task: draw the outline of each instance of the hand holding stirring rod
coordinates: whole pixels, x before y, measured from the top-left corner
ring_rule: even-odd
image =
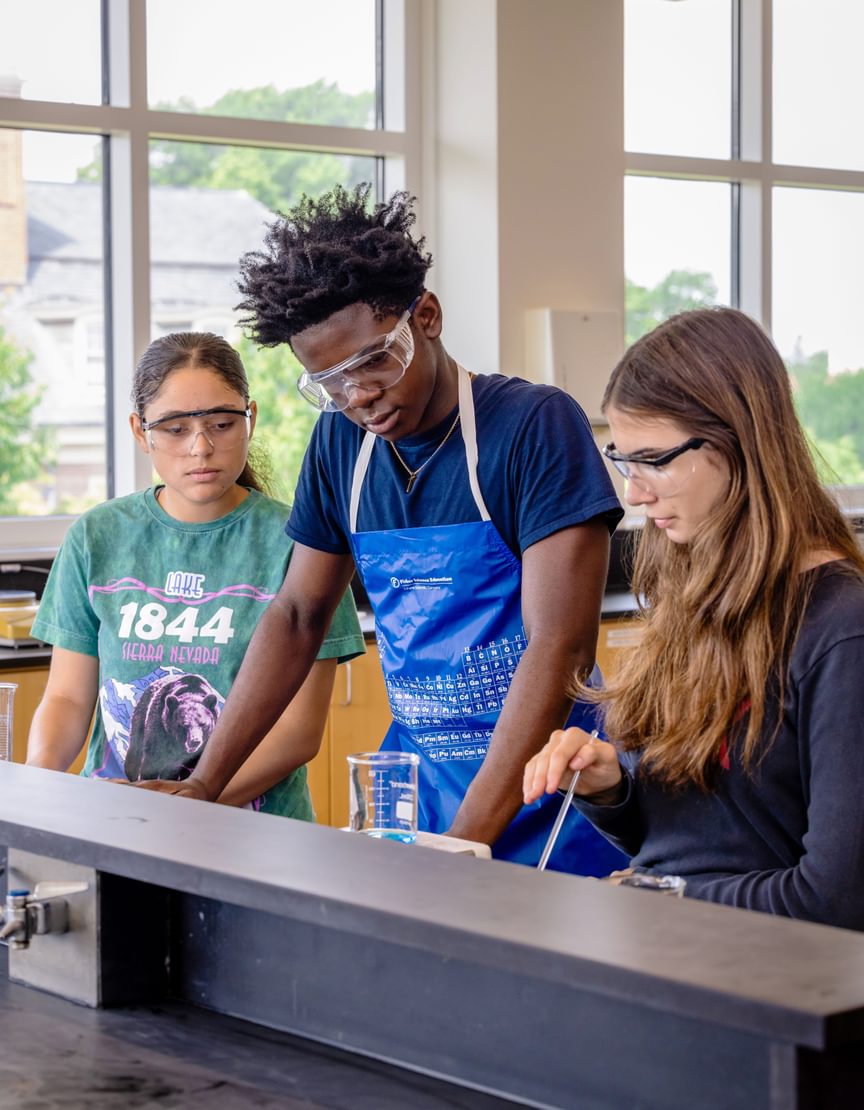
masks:
[[[584,789],[579,792],[591,795],[612,789],[621,781],[621,770],[614,747],[604,742],[595,743],[598,733],[596,729],[589,735],[577,727],[554,732],[545,746],[526,765],[523,782],[524,802],[529,805],[544,793],[551,793],[558,789],[568,768],[574,772],[565,797],[538,864],[538,870],[545,868],[571,803],[578,782],[582,779]]]

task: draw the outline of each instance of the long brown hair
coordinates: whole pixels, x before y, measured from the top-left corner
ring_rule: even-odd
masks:
[[[151,342],[137,363],[133,379],[131,399],[139,416],[143,419],[144,407],[156,398],[166,378],[175,370],[183,368],[201,368],[213,370],[242,398],[248,407],[250,396],[246,372],[239,354],[222,336],[207,332],[176,332],[162,336]],[[244,468],[237,480],[238,485],[269,493],[269,465],[266,458],[255,445],[251,445]]]
[[[778,351],[760,327],[740,310],[717,308],[682,313],[660,325],[629,348],[611,376],[602,405],[629,414],[672,419],[719,451],[730,471],[729,493],[689,544],[672,544],[658,529],[647,526],[638,544],[632,587],[644,600],[641,641],[625,655],[608,685],[596,698],[606,705],[606,732],[622,749],[643,751],[642,766],[674,786],[690,781],[708,789],[733,725],[750,709],[740,754],[746,767],[760,755],[760,736],[767,725],[772,738],[780,725],[788,659],[800,626],[814,575],[800,573],[808,555],[821,549],[841,553],[864,572],[864,558],[845,519],[818,479],[794,406],[788,375]],[[765,721],[768,691],[779,697],[777,722]]]

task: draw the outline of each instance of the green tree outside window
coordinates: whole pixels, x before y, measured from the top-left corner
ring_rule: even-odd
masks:
[[[297,482],[303,457],[318,414],[297,392],[296,382],[302,368],[287,345],[275,348],[259,348],[245,336],[236,346],[246,368],[250,386],[250,396],[258,403],[258,417],[253,444],[257,443],[260,452],[258,460],[253,448],[252,460],[268,478],[274,496],[290,502]]]
[[[825,350],[806,355],[799,346],[785,361],[792,381],[796,405],[807,435],[818,471],[825,484],[864,485],[864,368],[832,375],[828,373],[828,355]],[[675,313],[716,303],[717,286],[709,273],[674,270],[654,287],[641,286],[628,279],[626,283],[626,339],[628,345]]]
[[[15,515],[21,512],[32,498],[33,490],[27,486],[41,476],[53,463],[52,439],[47,430],[35,426],[35,413],[44,390],[35,386],[29,369],[33,356],[15,343],[0,326],[0,515]]]
[[[166,141],[151,143],[150,174],[152,184],[213,189],[244,190],[275,213],[293,205],[304,194],[316,196],[338,184],[349,188],[369,177],[369,159],[297,151]],[[251,395],[258,403],[258,419],[253,450],[253,462],[257,447],[259,471],[267,472],[274,495],[290,501],[317,414],[297,393],[296,382],[302,369],[288,346],[260,350],[246,337],[236,344],[248,373]],[[246,90],[230,90],[207,108],[199,109],[189,100],[157,106],[162,110],[181,109],[205,114],[355,127],[366,127],[374,107],[373,92],[347,93],[321,79],[306,86],[281,91],[272,85]],[[98,180],[102,172],[99,159],[79,171],[79,180]],[[249,243],[250,251],[261,244]]]

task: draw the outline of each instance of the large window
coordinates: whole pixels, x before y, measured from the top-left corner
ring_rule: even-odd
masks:
[[[860,263],[864,239],[864,130],[859,126],[864,102],[855,53],[864,28],[864,8],[854,0],[680,0],[625,0],[625,126],[627,167],[625,229],[628,339],[634,339],[676,311],[704,304],[733,304],[759,319],[772,334],[792,375],[799,411],[827,483],[864,484],[864,343],[856,309],[864,300],[864,278]]]
[[[0,440],[0,515],[40,516],[79,512],[107,496],[104,294],[103,191],[98,185],[74,181],[74,165],[85,159],[101,173],[102,159],[101,141],[86,137],[0,128]]]
[[[4,517],[0,548],[56,546],[71,514],[148,483],[148,460],[136,454],[127,426],[132,367],[151,337],[178,329],[208,329],[224,334],[242,349],[283,497],[289,497],[314,414],[293,399],[296,370],[289,351],[259,352],[238,331],[236,268],[241,253],[261,246],[266,222],[304,193],[316,195],[335,185],[371,181],[376,195],[414,184],[417,174],[417,81],[404,79],[406,38],[417,33],[400,0],[245,0],[241,21],[235,0],[212,0],[205,6],[168,0],[5,0],[0,25],[0,516]]]
[[[731,49],[730,16],[733,0],[689,0],[674,7],[669,0],[627,0],[625,22],[625,146],[627,150],[700,157],[728,157],[730,152]]]
[[[206,19],[199,4],[172,0],[147,0],[148,96],[150,106],[185,112],[207,111],[232,117],[375,128],[376,0],[326,0],[314,3],[304,0],[244,0],[241,19],[237,0],[206,0]],[[200,64],[189,65],[191,58],[200,59]]]
[[[730,187],[729,183],[639,176],[629,176],[625,182],[625,271],[627,278],[627,340],[628,344],[680,308],[706,303],[729,303],[731,286],[729,242]]]

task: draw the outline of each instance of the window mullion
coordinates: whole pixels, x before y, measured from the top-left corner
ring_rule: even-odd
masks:
[[[112,430],[109,466],[109,488],[116,497],[147,485],[151,476],[149,460],[139,452],[127,430],[131,385],[135,362],[150,340],[150,261],[146,54],[146,6],[133,0],[111,1],[108,28],[109,53],[108,72],[110,100],[128,108],[128,128],[110,136],[108,141],[105,208],[108,228],[106,248],[109,315],[107,341],[109,425]]]
[[[737,306],[770,328],[770,216],[771,182],[766,170],[770,162],[771,106],[770,59],[770,0],[737,0],[737,42],[738,54],[736,72],[738,87],[738,156],[751,165],[751,175],[738,180],[732,262],[733,274],[737,276]]]
[[[763,174],[761,194],[761,249],[760,270],[762,307],[759,318],[768,332],[772,331],[772,248],[773,226],[772,212],[773,184],[771,178],[773,159],[773,69],[772,0],[761,0],[761,59],[762,160],[765,170]]]

